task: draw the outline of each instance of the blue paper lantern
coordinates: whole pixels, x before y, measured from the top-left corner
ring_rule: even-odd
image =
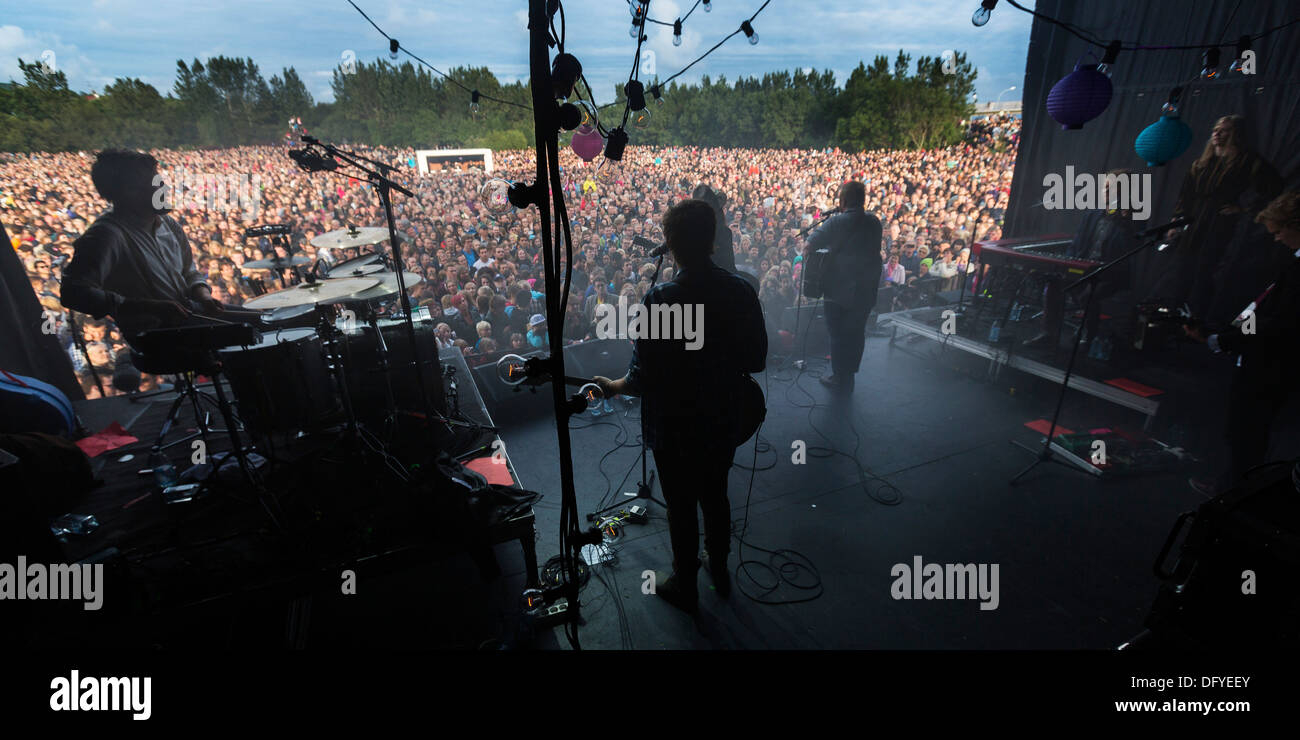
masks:
[[[1190,146],[1192,139],[1192,129],[1174,113],[1165,113],[1158,121],[1145,128],[1136,138],[1134,147],[1137,154],[1147,162],[1148,166],[1160,166],[1179,156]]]
[[[1073,72],[1061,79],[1050,91],[1046,103],[1049,114],[1067,130],[1081,129],[1084,123],[1097,117],[1107,109],[1113,94],[1113,86],[1110,79],[1093,65],[1076,64]]]

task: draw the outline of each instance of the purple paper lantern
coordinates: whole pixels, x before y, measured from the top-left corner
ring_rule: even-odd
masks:
[[[1081,129],[1084,123],[1095,118],[1105,111],[1113,95],[1113,86],[1110,79],[1093,65],[1076,64],[1073,72],[1063,78],[1054,85],[1048,96],[1046,105],[1049,114],[1067,130]]]
[[[586,162],[592,161],[603,150],[604,140],[600,133],[590,125],[584,124],[575,130],[571,141],[571,145],[575,153]]]

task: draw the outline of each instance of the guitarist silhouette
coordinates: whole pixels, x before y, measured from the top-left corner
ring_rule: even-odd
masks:
[[[643,300],[646,307],[681,306],[683,316],[695,306],[703,305],[702,340],[693,345],[680,338],[638,338],[627,375],[619,380],[595,377],[607,397],[626,393],[642,396],[642,430],[648,447],[653,451],[667,507],[674,562],[672,573],[656,577],[656,593],[681,610],[694,611],[698,600],[697,582],[699,533],[696,505],[703,511],[707,566],[719,594],[726,598],[730,585],[727,561],[730,542],[730,508],[727,498],[727,480],[737,444],[753,434],[755,394],[761,406],[761,391],[748,375],[765,369],[767,338],[761,306],[752,285],[710,261],[716,225],[715,210],[706,202],[690,198],[673,206],[663,216],[664,239],[678,266],[674,280],[654,287]]]

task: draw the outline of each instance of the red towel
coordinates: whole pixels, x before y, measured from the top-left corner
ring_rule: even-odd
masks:
[[[492,456],[483,456],[464,463],[463,466],[484,476],[489,484],[498,484],[508,486],[514,485],[514,481],[509,472],[509,467],[505,462],[504,458],[496,458]]]
[[[107,451],[138,442],[138,438],[131,436],[118,422],[114,422],[98,433],[76,441],[76,445],[89,457],[93,458]]]

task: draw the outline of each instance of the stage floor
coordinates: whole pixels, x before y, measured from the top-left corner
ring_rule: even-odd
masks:
[[[769,407],[753,477],[754,442],[739,448],[729,482],[734,533],[745,530],[743,547],[733,537],[732,568],[740,558],[762,564],[799,560],[816,569],[785,570],[790,581],[770,591],[778,572],[754,564],[734,578],[731,599],[723,602],[700,573],[700,615],[694,619],[642,591],[642,571],[667,568],[671,560],[666,519],[655,503],[645,524],[628,524],[612,548],[617,559],[595,566],[582,594],[582,644],[596,649],[1112,649],[1137,633],[1156,592],[1152,561],[1178,515],[1204,502],[1185,482],[1192,468],[1162,474],[1099,480],[1059,465],[1042,465],[1013,488],[1007,481],[1033,459],[1010,440],[1033,444],[1042,438],[1024,424],[1051,416],[1056,387],[1036,378],[1010,370],[989,381],[986,361],[919,339],[870,338],[852,401],[838,402],[816,380],[827,368],[825,358],[809,356],[802,371],[787,358],[757,377],[766,389]],[[543,628],[529,641],[520,603],[526,568],[517,542],[494,546],[503,576],[486,583],[467,555],[452,556],[367,580],[354,596],[322,589],[308,603],[291,597],[218,610],[184,626],[165,646],[281,645],[290,624],[295,646],[474,649],[526,643],[539,648],[568,648],[560,628]],[[637,487],[638,406],[615,401],[616,414],[578,417],[572,422],[579,509],[583,515]],[[534,508],[539,562],[558,554],[559,487],[554,420],[542,404],[527,409],[491,409],[521,485],[545,496]],[[894,599],[895,565],[916,563],[998,566],[997,608],[981,610],[981,599]],[[143,405],[112,398],[80,405],[86,426],[98,430],[113,419],[144,435],[160,425],[169,400],[163,396]],[[1169,398],[1160,413],[1194,428],[1199,450],[1221,455],[1219,392],[1207,387],[1192,410],[1187,398]],[[1105,426],[1140,429],[1141,414],[1071,392],[1061,421],[1076,430]],[[146,461],[119,462],[112,451],[95,461],[102,475],[122,485],[137,485],[133,469]],[[90,511],[106,519],[104,530],[77,545],[91,550],[95,540],[132,527],[136,518]],[[1298,434],[1278,446],[1278,454],[1296,454]],[[791,457],[806,444],[807,460],[797,465]],[[768,550],[787,554],[774,562]]]
[[[641,590],[643,570],[666,570],[672,558],[663,510],[652,504],[648,524],[627,526],[614,563],[598,566],[584,591],[583,647],[614,649],[1112,649],[1139,632],[1157,589],[1152,563],[1177,516],[1205,501],[1185,482],[1195,467],[1163,474],[1100,480],[1058,465],[1041,465],[1013,488],[1007,481],[1033,459],[1009,440],[1033,444],[1042,438],[1023,424],[1051,416],[1056,387],[1018,372],[1005,372],[992,382],[983,379],[987,361],[916,339],[891,346],[886,338],[871,338],[851,403],[836,403],[816,378],[827,370],[825,359],[810,357],[802,374],[787,363],[757,377],[767,388],[769,414],[760,434],[763,447],[751,491],[749,471],[733,467],[729,490],[734,533],[748,523],[743,551],[733,537],[732,559],[769,563],[771,551],[794,551],[817,569],[790,574],[794,582],[765,593],[775,576],[760,565],[734,578],[731,599],[722,601],[700,573],[700,614],[695,620]],[[575,423],[574,440],[580,512],[591,512],[609,487],[617,495],[637,488],[637,446],[610,451],[618,441],[636,442],[635,408]],[[892,569],[919,557],[927,564],[998,564],[1000,599],[996,609],[981,610],[979,600],[904,600],[891,597]],[[517,421],[495,413],[522,479],[535,490],[558,491],[554,428],[549,420]],[[1062,421],[1077,430],[1103,425],[1140,430],[1142,415],[1077,393],[1069,394]],[[1218,393],[1206,388],[1197,413],[1178,416],[1180,423],[1193,423],[1213,457],[1220,449]],[[558,553],[558,508],[550,495],[537,509],[541,560]],[[870,477],[864,486],[854,461],[837,455],[794,465],[792,444],[801,441],[855,455]],[[736,465],[753,466],[753,442],[737,450]],[[768,606],[747,597],[741,589],[761,600],[803,602]]]

